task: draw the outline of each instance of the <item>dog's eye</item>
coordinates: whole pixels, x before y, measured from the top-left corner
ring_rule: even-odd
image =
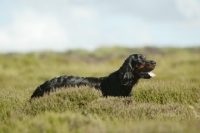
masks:
[[[138,57],[142,60],[146,60],[146,57],[142,55]]]
[[[138,64],[139,65],[145,64],[145,62],[143,61],[139,61]]]

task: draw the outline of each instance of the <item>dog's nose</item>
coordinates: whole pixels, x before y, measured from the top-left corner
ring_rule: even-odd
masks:
[[[152,60],[152,61],[149,62],[155,66],[156,64],[156,62]]]

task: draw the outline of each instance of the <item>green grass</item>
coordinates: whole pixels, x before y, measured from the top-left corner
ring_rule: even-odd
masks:
[[[51,133],[55,132],[66,133],[81,132],[102,133],[106,132],[115,133],[119,132],[142,133],[150,132],[155,133],[159,132],[182,133],[192,133],[199,132],[200,120],[200,77],[199,73],[200,59],[200,48],[187,48],[183,49],[173,48],[166,48],[162,49],[149,47],[145,48],[132,49],[117,47],[113,48],[102,48],[98,49],[94,52],[90,52],[82,50],[68,51],[64,53],[45,52],[22,54],[4,54],[0,55],[0,122],[0,133],[12,132],[19,133]],[[118,69],[126,58],[133,53],[142,53],[149,59],[153,59],[157,61],[156,69],[153,71],[157,76],[149,80],[141,79],[137,86],[133,88],[133,96],[128,98],[122,98],[112,97],[104,98],[99,91],[88,87],[76,88],[63,88],[55,92],[38,99],[30,101],[30,97],[36,87],[45,81],[54,77],[62,75],[95,76],[104,76]]]

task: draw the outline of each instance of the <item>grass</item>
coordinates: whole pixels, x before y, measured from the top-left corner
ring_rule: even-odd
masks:
[[[192,133],[199,132],[200,120],[200,78],[199,74],[200,58],[200,48],[187,48],[183,49],[173,48],[144,48],[132,49],[116,47],[117,48],[101,48],[93,52],[89,52],[82,50],[69,51],[62,53],[47,52],[22,54],[4,54],[0,55],[1,62],[0,67],[0,132],[5,133],[9,132],[22,133],[51,133],[58,132],[62,133],[74,132],[103,133],[107,132],[114,133],[121,132],[134,133],[132,132],[141,133],[151,132],[154,133],[160,132],[181,133]],[[102,97],[100,91],[88,87],[76,88],[63,88],[56,92],[38,99],[30,101],[30,97],[35,88],[46,80],[50,79],[56,76],[65,75],[94,76],[103,76],[107,75],[120,67],[126,57],[133,53],[142,53],[149,59],[153,59],[157,61],[157,65],[154,72],[157,76],[149,80],[142,79],[133,90],[133,97],[125,98],[110,97],[106,98]]]

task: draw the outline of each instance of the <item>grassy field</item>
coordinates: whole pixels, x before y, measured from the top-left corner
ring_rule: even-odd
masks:
[[[183,49],[177,48],[153,48],[149,47],[133,49],[117,47],[112,48],[100,48],[93,52],[81,50],[73,50],[62,53],[48,52],[50,51],[21,54],[14,53],[6,54],[0,54],[0,133],[53,133],[57,132],[62,133],[77,133],[81,132],[92,133],[134,133],[132,132],[141,133],[199,133],[200,121],[200,48],[187,48]],[[104,76],[118,69],[129,55],[134,53],[142,53],[149,59],[154,59],[157,63],[156,69],[153,71],[157,76],[149,80],[141,79],[137,86],[133,88],[133,96],[128,98],[122,98],[110,97],[106,98],[102,97],[100,91],[88,87],[76,88],[63,88],[56,92],[38,99],[30,101],[30,97],[36,87],[46,80],[62,75],[93,76],[97,77]]]

